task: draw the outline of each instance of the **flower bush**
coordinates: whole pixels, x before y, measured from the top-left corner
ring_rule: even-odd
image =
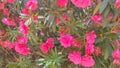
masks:
[[[1,0],[0,3],[0,15],[1,13],[0,20],[0,68],[87,68],[118,68],[120,65],[120,0]]]

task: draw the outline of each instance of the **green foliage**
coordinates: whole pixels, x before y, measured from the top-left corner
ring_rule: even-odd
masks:
[[[65,61],[67,59],[64,59],[64,57],[61,52],[57,52],[56,48],[55,50],[51,49],[50,54],[43,56],[44,57],[37,60],[38,64],[38,66],[40,66],[44,68],[61,68],[61,62]]]
[[[0,10],[0,20],[5,17],[9,17],[14,19],[16,23],[16,26],[9,26],[5,25],[1,20],[0,23],[0,31],[5,29],[5,31],[4,35],[0,33],[0,55],[1,53],[0,57],[0,68],[34,68],[38,66],[40,68],[85,68],[80,65],[76,65],[69,61],[67,55],[68,57],[68,52],[75,50],[76,51],[81,51],[82,54],[84,54],[85,50],[86,39],[85,38],[86,33],[87,33],[92,30],[95,30],[95,34],[97,35],[94,45],[100,47],[102,52],[99,56],[92,55],[95,61],[95,65],[90,68],[120,68],[113,64],[112,52],[116,49],[117,49],[117,46],[115,42],[118,39],[120,39],[120,29],[116,28],[120,26],[120,9],[115,8],[115,4],[114,6],[116,0],[102,0],[102,1],[98,3],[97,0],[93,0],[93,2],[90,7],[84,8],[80,8],[76,7],[69,1],[68,5],[67,6],[63,8],[58,6],[57,4],[57,0],[37,0],[38,2],[38,7],[39,7],[36,11],[28,10],[30,11],[30,15],[26,15],[22,14],[22,9],[26,7],[25,6],[27,0],[15,0],[14,4],[5,3],[5,7],[9,9],[9,15],[7,16],[4,15],[2,10]],[[16,40],[18,35],[22,35],[21,31],[19,29],[19,20],[16,20],[16,16],[17,17],[24,20],[26,26],[27,25],[29,29],[29,34],[27,35],[28,39],[28,44],[31,50],[31,54],[26,56],[21,55],[17,53],[14,49],[4,48],[5,47],[1,45],[1,40],[5,41],[10,40],[13,44]],[[59,40],[60,33],[63,28],[64,33],[66,34],[70,34],[81,41],[81,48],[73,47],[68,48],[64,49],[63,48],[60,43]],[[40,50],[40,44],[46,41],[48,37],[53,37],[55,40],[54,45],[55,43],[55,48],[51,49],[48,54],[43,54]],[[98,14],[99,12],[102,16],[102,26],[96,24],[91,20],[91,16],[94,15]],[[66,20],[62,17],[62,13],[68,16],[67,20]],[[56,19],[59,18],[62,23],[63,24],[57,24],[57,23]],[[33,16],[38,16],[38,20],[33,20]],[[109,19],[111,13],[112,14],[112,18],[110,21]],[[6,33],[7,36],[3,37]]]

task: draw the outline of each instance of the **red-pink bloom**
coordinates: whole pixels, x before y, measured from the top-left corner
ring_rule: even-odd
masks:
[[[27,44],[28,40],[27,36],[17,36],[17,41],[21,44],[22,43],[23,44]]]
[[[112,54],[112,57],[115,59],[120,59],[120,50],[119,49],[115,50]]]
[[[100,1],[102,0],[97,0],[98,3],[102,2]]]
[[[81,57],[80,52],[75,52],[77,51],[74,52],[70,52],[68,56],[69,60],[73,62],[75,64],[81,64]]]
[[[113,14],[111,12],[109,15],[109,20],[111,21],[113,17]]]
[[[94,15],[92,16],[91,17],[91,18],[94,22],[95,23],[99,25],[102,25],[102,16],[100,15]]]
[[[116,43],[119,48],[120,46],[120,40],[116,40]]]
[[[38,16],[33,16],[33,20],[38,20]]]
[[[71,0],[73,4],[77,7],[85,8],[91,5],[92,1],[93,0]]]
[[[3,18],[2,21],[3,23],[9,26],[15,26],[16,24],[14,20],[12,19],[7,18]]]
[[[28,33],[28,26],[26,25],[21,21],[19,25],[19,30],[25,35],[29,34]]]
[[[60,18],[56,18],[56,20],[57,24],[61,24],[62,22]],[[65,20],[69,19],[68,18],[68,16],[64,14],[62,14],[62,18]]]
[[[0,2],[0,10],[3,10],[4,8],[4,3],[2,2]]]
[[[48,38],[46,42],[47,43],[49,43],[54,42],[54,38]]]
[[[20,44],[17,42],[14,43],[16,52],[18,52],[20,54],[25,55],[29,55],[30,53],[30,48],[26,47],[29,45],[25,44]]]
[[[41,44],[40,43],[40,48],[43,53],[46,54],[48,53],[49,49],[54,47],[53,41],[54,43],[54,38],[48,38],[46,42]]]
[[[83,42],[79,41],[81,40],[75,39],[74,40],[72,43],[72,45],[76,47],[81,48],[81,43]]]
[[[87,43],[92,44],[95,42],[95,38],[97,37],[94,30],[92,30],[92,31],[86,34],[86,37]]]
[[[8,9],[6,8],[4,8],[3,13],[6,15],[10,14],[9,13]]]
[[[7,3],[12,3],[12,4],[16,1],[14,0],[6,0],[9,2]]]
[[[97,55],[101,54],[101,50],[100,47],[96,46],[94,52],[95,56],[99,56]]]
[[[63,7],[67,6],[68,2],[68,0],[57,0],[57,5],[61,7]]]
[[[116,8],[120,8],[120,0],[116,0],[115,5]]]
[[[94,45],[92,44],[87,43],[85,46],[85,54],[87,55],[91,55],[94,51]]]
[[[5,42],[0,39],[0,45],[3,45],[4,43]]]
[[[114,59],[113,64],[118,65],[120,65],[120,59]]]
[[[4,47],[13,48],[14,48],[14,46],[10,40],[8,40],[4,42],[3,45]]]
[[[94,66],[95,62],[93,58],[91,57],[93,56],[88,56],[86,55],[81,57],[81,62],[82,66],[89,67],[90,67]]]
[[[22,13],[26,15],[30,15],[29,9],[25,8],[23,10],[22,8]]]
[[[42,43],[40,46],[41,51],[45,54],[47,54],[49,50],[48,44],[47,46],[46,43]]]
[[[70,47],[74,39],[74,37],[68,34],[64,35],[65,34],[61,34],[59,39],[61,44],[64,48],[66,48]]]
[[[37,0],[28,0],[26,3],[26,8],[33,9],[31,10],[36,10],[38,8],[38,4]]]

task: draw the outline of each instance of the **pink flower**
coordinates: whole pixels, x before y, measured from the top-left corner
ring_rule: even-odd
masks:
[[[65,34],[61,34],[59,39],[61,44],[64,48],[66,48],[70,47],[74,39],[73,36],[72,36],[68,34],[64,35]]]
[[[120,59],[114,59],[113,64],[118,65],[120,65]]]
[[[91,5],[92,1],[93,0],[71,0],[73,4],[77,7],[85,8]]]
[[[8,47],[11,48],[9,49],[14,48],[14,46],[10,40],[8,40],[4,42],[3,45],[4,47]]]
[[[116,43],[119,48],[120,46],[120,40],[116,40]]]
[[[58,6],[63,7],[67,6],[68,2],[68,0],[57,0],[57,2]]]
[[[96,35],[94,30],[92,30],[92,31],[86,34],[86,37],[87,43],[93,44],[95,41]]]
[[[37,0],[28,0],[26,3],[26,7],[30,9],[35,10],[38,8],[38,4]]]
[[[75,64],[81,64],[81,57],[80,52],[75,52],[77,51],[69,53],[68,57],[70,61],[71,61]]]
[[[102,22],[102,16],[100,15],[94,15],[92,16],[91,17],[91,18],[94,22],[95,23],[99,25],[103,25],[101,24]]]
[[[22,13],[26,15],[30,15],[29,9],[25,8],[26,9],[22,9]]]
[[[54,42],[54,38],[48,38],[46,42],[47,43],[49,43]]]
[[[94,45],[92,44],[88,44],[88,42],[85,46],[85,54],[87,55],[91,55],[94,51]]]
[[[96,46],[94,52],[95,56],[99,56],[97,55],[101,54],[101,50],[100,47]]]
[[[81,58],[81,62],[82,66],[88,67],[92,67],[95,63],[94,58],[93,60],[92,56],[82,56]]]
[[[38,16],[33,16],[33,20],[38,20]]]
[[[27,44],[28,40],[27,36],[17,36],[17,40],[18,42],[23,44]]]
[[[4,3],[2,2],[0,2],[0,10],[3,10],[4,8]]]
[[[16,1],[14,0],[6,0],[9,2],[7,3],[12,3],[12,4]]]
[[[112,54],[112,57],[115,59],[120,59],[120,50],[119,49],[115,50]]]
[[[115,5],[116,8],[120,8],[120,0],[116,0]]]
[[[100,3],[101,1],[102,0],[97,0],[97,3]]]
[[[48,38],[46,42],[41,44],[40,43],[40,48],[43,53],[46,54],[48,53],[49,49],[54,47],[53,41],[54,43],[54,38]]]
[[[113,14],[111,12],[109,15],[109,20],[111,21],[113,17]]]
[[[9,12],[7,8],[4,8],[3,12],[5,15],[9,15]]]
[[[56,20],[57,24],[61,24],[62,22],[60,18],[56,18]],[[68,18],[68,16],[64,14],[62,14],[62,18],[65,20],[69,19]]]
[[[28,33],[28,26],[26,25],[21,21],[19,25],[19,30],[25,35],[29,34]]]
[[[41,51],[45,54],[47,54],[49,50],[48,44],[47,46],[46,43],[42,43],[40,46]]]
[[[2,21],[3,23],[9,26],[15,26],[16,24],[14,20],[13,19],[11,20],[8,18],[3,18]]]
[[[26,47],[29,45],[25,44],[20,44],[17,42],[14,43],[15,47],[15,51],[19,53],[20,54],[25,55],[29,55],[30,53],[30,48]]]
[[[72,45],[76,47],[81,48],[81,43],[83,42],[79,41],[81,40],[75,39],[74,40],[72,43]]]

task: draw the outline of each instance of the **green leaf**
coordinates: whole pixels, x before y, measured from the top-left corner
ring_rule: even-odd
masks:
[[[8,68],[13,68],[18,67],[20,66],[16,63],[12,63],[12,62],[8,64],[7,67]]]
[[[101,4],[100,5],[100,13],[102,13],[104,11],[108,4],[108,0],[103,0]]]
[[[101,3],[101,1],[96,7],[93,12],[93,15],[97,13],[100,7]]]

